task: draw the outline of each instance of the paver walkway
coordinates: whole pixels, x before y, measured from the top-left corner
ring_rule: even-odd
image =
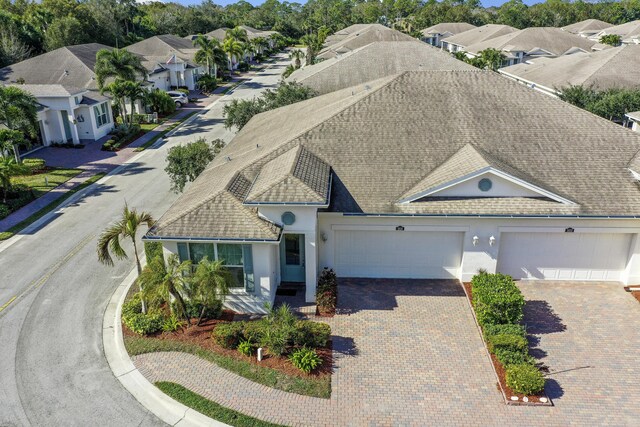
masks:
[[[134,363],[150,381],[173,381],[223,405],[264,420],[287,425],[324,426],[373,425],[494,425],[498,426],[639,425],[640,407],[636,401],[640,388],[635,363],[640,350],[640,305],[617,284],[551,283],[520,284],[529,303],[525,320],[539,343],[534,350],[551,369],[547,390],[556,407],[517,407],[505,405],[496,387],[496,380],[460,285],[451,281],[367,280],[342,280],[340,286],[339,315],[329,320],[334,336],[335,369],[332,379],[333,396],[328,400],[300,396],[270,389],[247,380],[194,356],[178,353],[153,353],[134,357]]]

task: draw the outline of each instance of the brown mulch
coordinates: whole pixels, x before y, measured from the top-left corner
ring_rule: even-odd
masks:
[[[499,390],[504,393],[509,404],[532,405],[548,405],[551,401],[544,393],[540,395],[527,395],[515,392],[508,387],[506,383],[506,371],[504,365],[498,360],[494,354],[490,353],[489,354],[499,381],[496,385]],[[471,283],[464,281],[463,286],[470,303],[472,303],[472,294]],[[513,396],[518,396],[518,401],[513,401],[509,399]],[[541,402],[539,398],[546,398],[548,402]],[[528,399],[528,403],[522,400],[525,395]]]
[[[624,287],[624,290],[631,293],[632,296],[639,302],[640,302],[640,291],[631,291],[630,292],[629,287]]]
[[[201,324],[197,326],[197,319],[191,319],[191,325],[175,332],[167,333],[161,332],[147,336],[152,338],[177,341],[196,345],[214,353],[249,362],[254,365],[274,369],[287,375],[305,378],[312,377],[324,377],[332,374],[333,366],[332,341],[328,342],[327,347],[315,348],[316,352],[321,358],[323,362],[317,369],[307,374],[294,367],[288,359],[287,355],[280,356],[269,355],[266,351],[263,355],[263,360],[258,362],[255,354],[250,357],[244,355],[233,349],[227,349],[217,344],[212,338],[212,332],[217,324],[229,322],[233,320],[235,313],[230,310],[224,310],[220,318],[203,320]],[[123,323],[122,328],[125,336],[141,337],[131,331]]]

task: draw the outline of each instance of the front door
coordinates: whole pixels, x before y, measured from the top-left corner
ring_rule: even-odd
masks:
[[[66,138],[66,142],[70,142],[73,140],[69,121],[68,114],[66,110],[61,110],[61,114],[63,123],[65,136]]]
[[[281,282],[305,282],[305,258],[304,247],[305,245],[304,234],[284,234],[280,246]]]

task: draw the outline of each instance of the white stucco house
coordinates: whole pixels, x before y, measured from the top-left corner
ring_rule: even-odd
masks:
[[[197,262],[205,256],[226,262],[237,281],[225,304],[242,312],[261,312],[265,302],[273,302],[279,284],[293,281],[305,289],[306,301],[314,301],[317,276],[322,267],[334,268],[339,277],[456,279],[468,282],[479,269],[510,274],[517,279],[534,279],[541,287],[547,279],[585,282],[614,281],[627,284],[640,283],[640,135],[494,73],[480,70],[409,71],[334,92],[255,116],[147,233],[145,240],[162,242],[166,256],[177,253],[181,259]]]
[[[640,111],[636,111],[634,112],[630,112],[626,114],[625,115],[627,119],[626,126],[630,128],[634,131],[640,133]]]
[[[462,22],[458,22],[454,23],[440,23],[430,27],[426,28],[421,31],[422,36],[421,40],[428,44],[438,47],[442,47],[443,40],[447,38],[466,31],[476,28],[474,25]]]

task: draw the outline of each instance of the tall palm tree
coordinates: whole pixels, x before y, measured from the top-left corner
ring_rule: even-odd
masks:
[[[302,60],[305,56],[302,50],[298,49],[293,49],[290,54],[290,58],[294,61],[295,68],[297,69],[301,67],[301,62]]]
[[[161,301],[167,303],[173,313],[172,299],[176,302],[179,311],[178,315],[184,318],[190,323],[186,310],[186,306],[183,295],[186,293],[188,285],[187,276],[191,269],[191,261],[180,262],[178,256],[174,254],[168,258],[166,263],[161,257],[156,257],[147,265],[137,280],[141,287],[143,299]]]
[[[127,81],[124,82],[125,86],[126,97],[129,99],[131,108],[130,119],[130,124],[133,125],[135,113],[135,101],[140,100],[144,100],[146,96],[147,91],[140,82]]]
[[[3,203],[6,203],[8,192],[12,189],[11,177],[28,173],[29,172],[29,168],[22,164],[18,162],[12,157],[8,156],[3,156],[5,157],[0,157],[0,185],[3,190]]]
[[[245,42],[245,43],[249,42],[248,36],[246,30],[239,26],[234,27],[234,28],[227,30],[225,37],[226,38],[233,38],[241,42]]]
[[[33,95],[14,86],[4,86],[0,85],[0,124],[11,130],[19,131],[26,135],[34,137],[38,126],[37,121],[37,101]],[[20,162],[16,147],[14,144],[13,149],[17,161]],[[22,142],[29,143],[24,138]]]
[[[256,51],[256,53],[260,53],[260,54],[267,48],[268,48],[269,44],[266,38],[262,37],[258,37],[252,40],[252,44],[254,47]]]
[[[97,52],[96,57],[96,62],[94,67],[94,71],[96,75],[96,81],[99,89],[103,88],[108,78],[118,78],[122,80],[126,80],[135,81],[144,79],[147,74],[147,70],[142,66],[140,57],[127,51],[126,49],[118,49],[116,48],[111,50],[107,49],[102,49]]]
[[[125,204],[121,218],[115,223],[109,226],[99,237],[97,245],[97,252],[98,260],[102,263],[110,266],[114,265],[112,254],[119,259],[129,258],[121,245],[121,239],[131,239],[138,273],[139,276],[142,271],[141,265],[137,249],[136,239],[138,230],[142,224],[146,224],[149,228],[156,222],[148,212],[142,212],[138,213],[135,209],[131,209]],[[141,292],[143,285],[139,284]],[[145,310],[144,300],[143,302],[143,310]]]
[[[202,309],[197,324],[200,325],[202,319],[206,308],[214,305],[216,301],[223,301],[225,296],[229,293],[229,284],[233,280],[230,271],[224,267],[222,260],[211,261],[205,256],[198,264],[192,280],[193,290],[193,296],[202,303]]]
[[[116,77],[116,80],[106,85],[102,88],[101,92],[105,92],[109,93],[117,105],[123,120],[123,124],[126,125],[127,123],[126,100],[127,94],[129,90],[128,81],[122,80]]]
[[[227,37],[224,41],[222,48],[227,55],[229,63],[229,69],[233,71],[233,58],[241,58],[244,52],[244,47],[242,42],[232,37]]]
[[[202,35],[198,35],[193,44],[199,48],[195,55],[195,61],[201,64],[206,64],[208,74],[210,75],[217,76],[217,66],[226,61],[225,54],[221,46],[220,41],[214,38],[210,39]],[[211,71],[213,67],[213,74]]]

